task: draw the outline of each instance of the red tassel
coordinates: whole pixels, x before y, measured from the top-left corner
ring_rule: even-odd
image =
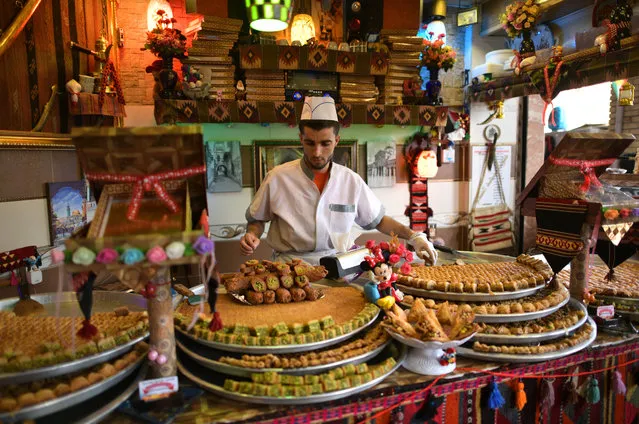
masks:
[[[220,314],[219,312],[215,312],[211,321],[209,325],[209,330],[213,332],[221,330],[223,327],[223,325]]]
[[[520,381],[517,384],[517,389],[515,393],[515,405],[519,411],[522,411],[527,402],[527,399],[526,394],[524,390],[524,383]]]
[[[98,331],[96,327],[92,324],[91,324],[90,320],[84,320],[83,323],[82,327],[77,333],[79,337],[86,339],[91,339],[97,335]]]

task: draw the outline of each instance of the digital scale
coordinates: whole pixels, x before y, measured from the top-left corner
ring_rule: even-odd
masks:
[[[288,71],[287,82],[285,88],[285,96],[287,101],[303,101],[306,96],[330,96],[336,100],[338,97],[338,76],[336,73],[305,71]]]

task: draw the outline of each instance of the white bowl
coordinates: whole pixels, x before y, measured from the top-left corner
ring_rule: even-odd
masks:
[[[456,356],[453,362],[445,365],[440,364],[440,358],[445,354],[444,350],[457,347],[469,341],[475,334],[475,332],[461,340],[455,340],[444,342],[431,341],[425,342],[414,338],[406,337],[386,327],[386,331],[395,339],[406,345],[411,347],[405,361],[402,366],[412,372],[423,375],[445,375],[455,370],[456,366]]]
[[[501,50],[496,50],[486,53],[485,58],[487,63],[491,63],[501,65],[509,58],[513,55],[513,49],[499,49]]]

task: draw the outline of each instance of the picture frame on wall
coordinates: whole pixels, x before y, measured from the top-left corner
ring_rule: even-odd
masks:
[[[232,192],[240,192],[242,189],[243,176],[242,175],[242,167],[241,146],[239,141],[229,141],[223,142],[207,141],[205,144],[205,160],[207,171],[207,193]]]
[[[303,158],[303,149],[298,140],[256,140],[254,143],[254,183],[255,191],[258,190],[267,173],[276,166],[294,160]],[[333,158],[334,162],[345,166],[357,173],[357,160],[358,150],[357,140],[340,140],[335,149]]]
[[[47,201],[49,214],[50,234],[51,243],[54,247],[60,245],[77,230],[85,225],[93,219],[97,208],[97,204],[85,181],[75,181],[47,183]]]

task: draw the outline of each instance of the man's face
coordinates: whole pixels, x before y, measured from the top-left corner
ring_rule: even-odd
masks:
[[[300,139],[303,147],[304,157],[307,163],[312,169],[318,170],[324,170],[329,164],[333,157],[334,150],[339,141],[339,137],[334,134],[333,128],[327,128],[317,131],[304,126]]]

